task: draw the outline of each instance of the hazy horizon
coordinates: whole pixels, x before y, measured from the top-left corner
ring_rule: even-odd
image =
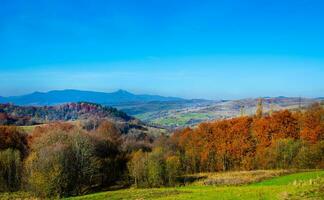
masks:
[[[25,93],[16,95],[8,96],[0,96],[1,97],[7,98],[8,97],[15,97],[33,94],[34,93],[43,93],[45,94],[50,92],[59,91],[74,91],[89,92],[108,93],[113,93],[117,92],[122,91],[128,92],[135,95],[154,95],[168,97],[174,97],[186,99],[195,99],[214,100],[237,100],[241,99],[260,98],[279,98],[283,97],[292,98],[324,98],[323,96],[310,97],[304,96],[285,96],[281,95],[277,96],[253,96],[238,98],[229,99],[227,98],[217,98],[211,99],[200,97],[202,98],[188,98],[180,96],[160,95],[161,94],[151,93],[138,93],[131,91],[123,89],[117,89],[108,91],[92,90],[86,90],[78,89],[68,88],[66,89],[58,89],[43,91],[34,91],[29,93]]]

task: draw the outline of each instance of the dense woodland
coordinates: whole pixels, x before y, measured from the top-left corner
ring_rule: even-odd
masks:
[[[78,103],[70,103],[54,106],[19,106],[11,104],[0,104],[0,125],[16,125],[20,126],[25,125],[32,125],[46,123],[56,121],[81,120],[88,119],[94,119],[98,120],[103,118],[108,119],[115,121],[120,121],[127,122],[135,119],[134,118],[121,111],[120,111],[115,108],[98,104],[85,102],[80,102]]]
[[[88,130],[84,124],[54,123],[36,127],[31,134],[26,134],[21,128],[14,126],[0,126],[0,191],[6,191],[27,190],[41,197],[58,197],[82,194],[114,185],[145,187],[173,186],[186,183],[185,175],[201,172],[209,172],[235,170],[274,169],[287,169],[296,168],[307,169],[324,168],[324,110],[321,104],[315,104],[306,109],[293,111],[286,110],[267,113],[263,113],[261,100],[256,113],[252,116],[243,116],[200,124],[196,127],[179,130],[170,135],[162,135],[158,137],[151,137],[145,134],[125,134],[121,128],[111,121],[101,120],[96,128]]]

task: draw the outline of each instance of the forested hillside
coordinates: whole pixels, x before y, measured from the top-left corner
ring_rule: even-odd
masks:
[[[54,106],[18,106],[10,104],[0,104],[0,124],[5,125],[11,124],[20,125],[31,125],[36,124],[47,123],[53,121],[85,120],[98,119],[110,119],[114,121],[119,121],[126,122],[135,119],[129,116],[125,113],[114,108],[93,103],[81,102],[79,103],[71,103]]]
[[[253,115],[256,109],[258,98],[252,98],[232,100],[224,100],[186,99],[174,97],[165,97],[157,95],[149,95],[145,94],[141,95],[134,94],[124,90],[119,90],[115,92],[109,93],[91,91],[69,90],[56,90],[47,92],[35,92],[27,95],[7,97],[0,97],[0,103],[12,103],[21,106],[42,106],[55,107],[59,105],[81,102],[90,102],[106,106],[110,106],[124,112],[128,115],[139,119],[142,121],[151,125],[172,129],[189,126],[194,126],[202,122],[220,119],[236,117],[242,114],[249,115]],[[262,98],[265,112],[287,109],[294,109],[302,107],[307,107],[313,103],[322,101],[322,98],[310,98],[288,97],[280,96],[278,97],[266,97]],[[65,116],[68,118],[75,118],[75,116]]]
[[[306,109],[290,111],[286,110],[264,113],[262,104],[259,102],[255,115],[202,123],[195,128],[187,128],[175,131],[171,136],[163,134],[156,135],[148,134],[149,130],[133,129],[128,130],[127,134],[123,134],[124,129],[117,124],[106,120],[100,120],[98,126],[90,128],[85,124],[63,123],[53,123],[36,127],[28,136],[20,127],[10,126],[0,126],[0,191],[10,191],[25,190],[41,198],[63,197],[84,194],[111,186],[120,187],[127,187],[131,186],[148,188],[166,186],[186,185],[196,179],[192,174],[206,172],[215,172],[245,170],[276,169],[324,169],[324,108],[319,104],[314,104]],[[217,185],[220,180],[216,179],[206,179],[204,185]]]

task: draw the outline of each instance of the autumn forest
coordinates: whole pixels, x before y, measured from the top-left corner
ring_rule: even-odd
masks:
[[[101,120],[96,122],[97,126],[89,126],[89,122],[82,121],[78,123],[62,122],[54,122],[35,127],[31,132],[27,133],[25,129],[15,126],[0,126],[0,191],[6,191],[11,192],[21,190],[28,191],[39,197],[63,197],[79,195],[115,185],[122,187],[128,187],[132,185],[138,188],[145,188],[187,185],[191,180],[186,175],[204,172],[210,172],[275,169],[324,169],[324,107],[318,103],[302,109],[276,111],[264,113],[261,98],[254,116],[241,116],[233,118],[202,123],[195,127],[179,129],[170,134],[151,135],[139,130],[131,132],[125,132],[125,127],[108,120]]]

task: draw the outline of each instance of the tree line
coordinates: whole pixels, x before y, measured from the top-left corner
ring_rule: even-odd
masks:
[[[37,196],[44,197],[63,197],[84,194],[97,189],[108,187],[116,183],[116,181],[127,179],[123,178],[127,175],[127,164],[130,152],[136,151],[140,149],[147,150],[151,149],[151,145],[153,138],[144,132],[140,133],[132,133],[138,129],[127,130],[129,134],[125,134],[121,128],[114,123],[106,120],[99,122],[99,126],[95,129],[87,130],[88,124],[67,123],[59,122],[36,127],[31,134],[25,133],[20,127],[12,126],[0,126],[0,192],[9,191],[25,190],[33,193]]]
[[[162,136],[156,140],[155,144],[151,152],[144,152],[141,150],[133,153],[128,167],[130,174],[134,181],[136,186],[149,187],[154,187],[164,185],[170,185],[181,184],[183,179],[183,175],[204,172],[212,172],[234,170],[280,169],[311,169],[324,169],[324,110],[322,105],[316,103],[305,110],[301,110],[293,111],[285,110],[263,114],[262,102],[259,103],[255,116],[244,116],[199,124],[196,128],[186,128],[175,132],[169,137]]]
[[[172,134],[155,137],[142,133],[125,132],[113,122],[102,120],[95,126],[87,124],[53,123],[36,127],[31,134],[26,134],[21,128],[14,126],[0,126],[0,191],[10,191],[25,190],[31,192],[40,197],[63,197],[83,194],[96,190],[119,184],[126,186],[148,187],[172,186],[184,183],[184,175],[201,172],[210,172],[236,170],[307,168],[324,168],[324,108],[319,104],[315,104],[305,110],[290,111],[286,110],[263,114],[261,103],[255,116],[244,116],[199,124],[197,127],[178,130]]]

